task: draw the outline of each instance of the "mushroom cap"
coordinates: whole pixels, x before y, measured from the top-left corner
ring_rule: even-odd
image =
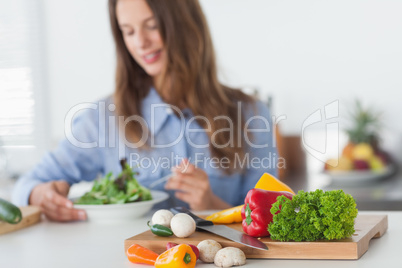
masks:
[[[185,213],[179,213],[175,215],[174,215],[170,222],[171,228],[173,232],[176,236],[180,238],[184,238],[189,236],[194,233],[196,228],[196,224],[193,218],[187,214]]]
[[[246,257],[243,251],[238,248],[232,247],[225,247],[217,252],[214,259],[214,264],[219,267],[223,267],[240,266],[245,264],[246,262]]]

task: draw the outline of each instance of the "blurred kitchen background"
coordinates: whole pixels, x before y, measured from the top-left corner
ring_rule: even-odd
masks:
[[[328,178],[321,176],[325,159],[338,156],[348,140],[345,132],[347,112],[358,98],[364,106],[382,112],[380,133],[381,145],[392,157],[399,166],[402,162],[402,124],[400,118],[402,114],[402,1],[388,0],[343,0],[331,1],[309,0],[300,1],[296,0],[200,0],[208,20],[218,58],[221,80],[229,85],[242,88],[249,93],[257,92],[260,98],[270,104],[272,113],[277,119],[287,161],[287,169],[282,179],[298,190],[327,186]],[[55,147],[64,136],[64,120],[68,111],[76,104],[94,101],[112,93],[114,80],[114,47],[108,20],[107,0],[12,0],[0,0],[0,186],[0,196],[8,196],[14,178],[33,167],[46,151]],[[364,190],[364,196],[371,200],[391,195],[393,200],[398,200],[392,207],[402,209],[402,187],[396,174],[397,179],[383,189],[379,185],[351,186],[350,192],[357,196]],[[311,155],[312,151],[318,152],[319,157]],[[313,113],[319,120],[311,120]]]

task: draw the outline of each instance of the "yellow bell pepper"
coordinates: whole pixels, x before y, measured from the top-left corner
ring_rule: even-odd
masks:
[[[223,210],[210,215],[206,219],[211,221],[215,223],[223,224],[238,223],[242,222],[241,210],[244,205],[238,206]],[[264,173],[260,178],[254,188],[272,191],[286,191],[292,193],[294,196],[295,192],[291,188],[270,174]]]
[[[272,175],[268,173],[264,173],[261,177],[257,183],[254,188],[266,190],[271,191],[286,191],[291,193],[295,196],[295,192],[287,185],[276,178]]]
[[[239,205],[241,206],[238,206],[223,210],[216,213],[209,215],[211,216],[206,217],[206,219],[215,223],[224,224],[228,224],[236,222],[242,222],[241,211],[243,205]]]
[[[196,264],[197,259],[195,254],[190,246],[185,244],[181,244],[167,250],[158,256],[154,265],[157,268],[194,268]]]

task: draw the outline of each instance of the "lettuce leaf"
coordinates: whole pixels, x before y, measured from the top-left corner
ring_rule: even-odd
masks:
[[[120,204],[143,201],[152,200],[152,196],[150,190],[139,184],[135,177],[136,174],[126,162],[124,158],[121,161],[122,171],[117,178],[113,178],[113,174],[109,173],[104,177],[94,182],[92,189],[73,203],[78,204],[89,204],[93,205],[110,204]]]

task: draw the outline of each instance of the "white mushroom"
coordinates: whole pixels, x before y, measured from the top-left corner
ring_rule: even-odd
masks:
[[[219,267],[225,267],[240,266],[245,264],[246,262],[246,257],[243,251],[238,248],[232,247],[227,247],[218,251],[215,256],[214,260],[214,264]]]
[[[175,215],[174,215],[170,222],[172,231],[177,237],[182,238],[188,237],[194,233],[196,228],[196,224],[193,218],[187,214],[183,213],[179,213]]]
[[[153,215],[151,220],[152,224],[159,224],[168,227],[170,227],[170,222],[174,215],[173,214],[171,211],[165,209],[161,209],[161,210],[156,211]]]
[[[197,246],[199,250],[200,254],[200,260],[201,260],[206,263],[210,263],[214,262],[214,259],[216,254],[222,247],[217,241],[208,239],[209,240],[204,240],[200,242]]]

